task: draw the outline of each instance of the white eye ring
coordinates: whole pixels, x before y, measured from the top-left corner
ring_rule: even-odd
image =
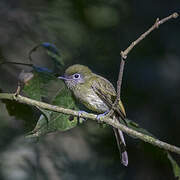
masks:
[[[80,78],[80,74],[77,73],[73,75],[74,80],[75,79],[79,79]]]

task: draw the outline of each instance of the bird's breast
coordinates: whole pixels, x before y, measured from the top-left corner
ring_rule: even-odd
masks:
[[[108,106],[106,105],[94,91],[92,88],[88,88],[82,87],[84,88],[75,88],[77,89],[73,91],[76,98],[84,105],[90,110],[100,113],[101,113],[105,112],[109,110]]]

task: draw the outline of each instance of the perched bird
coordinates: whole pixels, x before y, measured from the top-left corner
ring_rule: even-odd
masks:
[[[67,68],[65,72],[64,76],[57,77],[65,81],[65,83],[67,86],[73,93],[76,99],[81,103],[87,108],[92,111],[103,115],[109,112],[116,98],[116,92],[113,86],[108,80],[103,77],[92,72],[88,67],[83,65],[76,64]],[[123,165],[127,166],[128,164],[128,157],[126,149],[126,146],[122,131],[118,129],[114,128],[113,128],[117,142],[121,157],[121,161]],[[122,102],[120,101],[115,113],[112,118],[116,120],[120,119],[118,118],[120,117],[125,119],[126,115]]]

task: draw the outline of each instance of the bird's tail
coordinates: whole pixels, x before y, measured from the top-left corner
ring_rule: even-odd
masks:
[[[126,146],[123,134],[121,130],[114,128],[113,128],[115,135],[117,143],[121,158],[121,162],[124,166],[128,166],[128,155],[126,150]]]
[[[124,166],[128,166],[128,155],[126,149],[126,145],[122,131],[116,128],[113,128],[115,135],[117,143],[121,158],[121,162]],[[121,100],[119,102],[119,108],[117,110],[117,114],[119,114],[112,118],[115,119],[113,120],[119,121],[119,120],[118,116],[122,117],[121,118],[125,123],[127,125],[125,120],[126,114],[124,107]]]

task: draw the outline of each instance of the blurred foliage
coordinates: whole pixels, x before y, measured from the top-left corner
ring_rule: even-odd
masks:
[[[35,128],[32,132],[28,133],[28,137],[38,137],[45,134],[58,130],[63,131],[68,130],[76,126],[77,124],[77,118],[74,117],[73,120],[70,120],[70,116],[59,113],[53,112],[46,110],[40,110],[43,112],[38,121]],[[77,110],[79,110],[78,109],[72,96],[68,89],[67,89],[62,81],[56,79],[56,85],[59,84],[60,89],[56,93],[54,97],[51,101],[53,105],[57,105],[61,107]],[[39,89],[38,86],[37,82],[33,81],[33,79],[39,79],[39,76],[33,78],[30,84],[26,85],[23,91],[31,98],[39,100],[35,98],[38,96],[33,96],[31,92],[35,92],[36,95],[40,93],[42,98],[42,95],[43,91],[48,92],[45,88],[41,86]],[[46,84],[47,87],[51,84]],[[48,97],[48,96],[44,94],[45,96],[43,97]],[[52,83],[50,87],[52,88]]]
[[[45,43],[41,43],[37,45],[33,48],[30,50],[29,55],[29,59],[32,64],[33,62],[32,67],[33,67],[35,71],[42,72],[46,72],[53,73],[51,72],[55,73],[57,70],[58,72],[62,70],[62,66],[64,66],[64,62],[59,51],[55,45],[47,42],[43,42]],[[33,60],[32,56],[33,52],[38,51],[36,50],[40,47],[43,47],[46,51],[47,54],[51,57],[51,61],[52,61],[54,66],[53,69],[54,70],[47,69],[49,68],[39,67],[34,64],[36,63],[31,61],[33,61]]]
[[[43,97],[50,103],[63,107],[73,109],[78,109],[73,98],[72,98],[71,94],[62,81],[57,79],[53,74],[54,72],[53,70],[52,72],[46,68],[38,67],[33,64],[34,72],[33,71],[33,76],[31,75],[32,78],[28,78],[27,77],[28,81],[25,80],[25,82],[23,86],[23,92],[29,97],[36,100],[42,101]],[[54,131],[59,130],[63,131],[68,130],[76,126],[78,121],[74,116],[72,120],[70,120],[70,115],[66,115],[41,109],[42,108],[38,108],[41,112],[42,113],[36,125],[34,130],[29,133],[28,132],[28,137],[38,137]],[[61,60],[60,55],[58,49],[52,44],[46,42],[36,46],[29,52],[30,61],[32,61],[31,53],[35,51],[41,46],[47,49],[47,53],[52,57],[52,61],[54,62],[54,69],[60,71],[61,66],[64,64],[62,58]],[[24,73],[24,77],[28,76]],[[51,90],[51,96],[50,93],[50,88]],[[25,79],[23,78],[21,77],[21,79]],[[53,93],[52,91],[53,88]]]
[[[166,0],[154,1],[96,0],[95,1],[83,0],[74,1],[70,0],[39,0],[35,1],[25,0],[1,0],[0,5],[0,33],[1,37],[0,46],[0,61],[6,59],[29,64],[27,57],[30,49],[41,42],[51,42],[61,49],[61,57],[66,65],[77,63],[87,65],[94,71],[104,76],[116,84],[119,67],[119,51],[124,49],[153,23],[157,17],[162,18],[175,11],[179,11],[179,0],[170,1]],[[130,179],[135,180],[148,179],[175,179],[169,163],[166,163],[154,147],[140,143],[136,139],[126,138],[130,162],[128,168],[124,168],[120,165],[118,153],[114,137],[108,128],[99,129],[94,123],[88,122],[67,132],[55,133],[47,135],[37,144],[24,142],[24,140],[19,140],[20,136],[34,127],[40,115],[39,110],[13,102],[6,102],[8,109],[4,104],[0,103],[1,136],[0,141],[0,179],[8,180],[41,179],[101,179],[106,180],[115,179]],[[139,44],[129,56],[126,65],[123,84],[122,98],[129,118],[133,120],[164,141],[179,145],[180,91],[179,81],[180,63],[179,59],[180,55],[179,48],[180,34],[179,18],[165,24]],[[14,92],[17,86],[17,78],[22,69],[29,72],[29,67],[5,64],[0,67],[0,88],[5,92]],[[45,67],[49,69],[55,67],[41,48],[32,56],[35,67]],[[59,88],[51,80],[49,87],[42,100],[48,102],[53,99],[53,93]],[[179,156],[172,156],[179,165]],[[175,174],[177,165],[172,161]],[[7,114],[11,106],[13,113]]]
[[[29,80],[26,84],[23,89],[23,93],[24,92],[30,97],[33,99],[41,101],[42,99],[42,97],[48,97],[47,94],[48,92],[46,88],[45,87],[46,84],[48,88],[48,84],[50,81],[54,81],[58,80],[52,75],[48,73],[44,72],[33,72],[33,78]]]
[[[179,180],[180,178],[180,168],[174,159],[168,154],[168,157],[171,162],[173,170],[175,177]]]

